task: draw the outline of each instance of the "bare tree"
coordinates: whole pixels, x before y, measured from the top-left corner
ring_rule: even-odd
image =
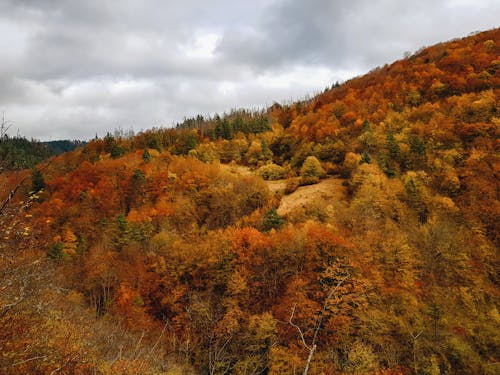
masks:
[[[351,276],[348,272],[336,285],[330,292],[327,296],[324,301],[322,310],[317,318],[313,336],[309,344],[307,342],[303,332],[301,328],[293,322],[293,318],[296,307],[296,303],[294,306],[291,313],[288,323],[295,328],[296,328],[299,333],[303,345],[309,352],[309,353],[303,375],[307,375],[309,370],[310,364],[314,354],[317,348],[317,340],[330,299],[334,296],[339,287]]]
[[[7,132],[12,125],[13,125],[13,122],[8,120],[6,122],[5,118],[5,114],[3,111],[2,116],[2,121],[0,125],[0,143],[2,142],[7,135]]]
[[[419,374],[418,373],[417,360],[416,352],[417,354],[417,340],[423,332],[423,331],[418,332],[420,333],[414,334],[410,332],[410,336],[412,337],[413,341],[413,362],[415,375]]]
[[[0,124],[0,146],[7,136],[7,133],[9,129],[13,124],[12,122],[8,121],[5,120],[5,115],[3,112],[2,116],[2,120]],[[7,164],[4,160],[0,159],[0,174],[5,170],[8,165]]]

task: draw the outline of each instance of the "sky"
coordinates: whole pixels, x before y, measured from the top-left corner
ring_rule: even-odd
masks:
[[[424,46],[500,26],[500,0],[424,0],[412,1],[390,0],[184,0],[180,1],[166,0],[0,0],[0,110],[12,125],[8,133],[43,140],[68,139],[88,139],[118,129],[138,131],[159,126],[169,127],[186,117],[219,113],[235,108],[260,108],[313,95],[336,82],[341,82],[403,57],[405,52],[413,52]]]

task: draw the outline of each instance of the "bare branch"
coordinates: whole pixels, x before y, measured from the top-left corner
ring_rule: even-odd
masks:
[[[9,194],[0,207],[0,215],[2,214],[4,210],[13,198],[18,190],[19,190],[24,183],[29,177],[29,175],[23,177],[10,192]]]
[[[322,311],[317,319],[316,324],[314,330],[314,334],[310,345],[308,345],[306,341],[303,333],[299,326],[292,322],[296,307],[296,304],[294,304],[288,323],[292,326],[296,328],[300,335],[303,344],[306,349],[310,351],[307,359],[305,368],[303,374],[307,375],[311,361],[317,347],[316,341],[321,328],[323,319],[330,300],[334,295],[338,289],[350,276],[349,272],[347,272],[347,275],[342,278],[337,284],[330,292],[325,299],[323,305]]]
[[[1,313],[0,311],[0,316],[3,316],[7,314],[7,312],[14,308],[16,306],[24,300],[24,297],[20,297],[16,302],[9,304],[3,306]]]
[[[410,332],[410,334],[414,340],[418,339],[418,338],[423,332],[423,330],[421,331],[417,334],[415,335]]]
[[[51,375],[52,375],[59,371],[68,365],[71,361],[75,360],[80,356],[77,354],[69,359],[63,364],[59,367],[53,370],[50,374]]]
[[[44,359],[48,356],[45,355],[43,356],[37,356],[30,358],[29,359],[14,363],[12,366],[16,366],[32,361],[39,359]]]
[[[300,327],[293,323],[293,318],[295,311],[296,307],[296,303],[293,307],[289,320],[289,324],[296,328],[299,333],[303,344],[305,348],[311,351],[312,349],[306,342],[302,331],[300,328]]]
[[[327,297],[324,301],[323,308],[317,322],[312,343],[314,345],[316,341],[319,331],[321,327],[323,318],[327,308],[329,301],[334,295],[338,289],[350,276],[349,272],[347,272],[347,275],[338,282],[334,289],[331,290]]]
[[[14,123],[11,121],[5,120],[5,112],[3,112],[2,115],[2,121],[0,125],[0,142],[2,141],[7,134],[7,132],[9,129]]]

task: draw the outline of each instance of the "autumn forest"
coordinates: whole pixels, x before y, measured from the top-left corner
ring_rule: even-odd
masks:
[[[156,127],[134,134],[117,131],[84,143],[60,144],[60,152],[50,152],[40,143],[9,137],[2,127],[0,144],[0,374],[314,374],[500,374],[500,102],[500,28],[424,48],[402,59],[340,84],[333,84],[312,99],[276,104],[259,111],[235,109],[219,115],[188,118],[173,128]]]

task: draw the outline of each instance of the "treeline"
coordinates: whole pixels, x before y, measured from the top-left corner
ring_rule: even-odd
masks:
[[[8,170],[25,169],[34,167],[34,166],[52,155],[53,153],[46,145],[41,142],[34,140],[29,140],[23,137],[18,136],[16,137],[8,137],[6,134],[0,141],[0,165],[3,169]]]
[[[232,139],[234,135],[240,132],[245,134],[256,133],[260,133],[271,130],[269,118],[267,111],[252,111],[244,109],[232,109],[229,114],[223,114],[222,117],[217,114],[212,118],[205,118],[201,115],[192,118],[188,118],[176,125],[176,129],[184,130],[186,129],[190,130],[197,129],[202,137],[207,136],[210,140],[214,140],[221,138],[228,140]]]
[[[53,155],[57,155],[75,150],[76,148],[83,147],[86,143],[86,141],[76,140],[56,140],[52,141],[46,141],[42,142],[50,151]]]
[[[84,146],[85,142],[79,141],[62,140],[42,142],[34,139],[29,140],[21,136],[10,137],[5,134],[0,140],[0,167],[4,170],[16,170],[33,168],[37,164],[52,156],[71,151],[78,147]]]

